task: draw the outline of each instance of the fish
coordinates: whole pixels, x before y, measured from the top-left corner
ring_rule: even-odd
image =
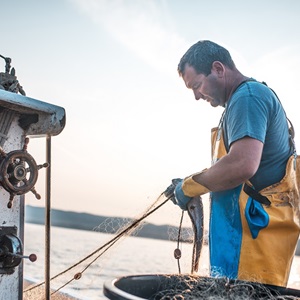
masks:
[[[202,199],[200,196],[196,196],[198,197],[194,197],[188,202],[187,207],[187,211],[189,216],[191,220],[192,226],[194,233],[193,249],[192,256],[192,261],[191,272],[192,274],[198,271],[199,267],[199,262],[201,254],[203,242],[203,231],[204,233],[203,226],[204,215]]]
[[[194,233],[193,249],[192,256],[192,263],[191,272],[192,274],[198,271],[199,267],[199,262],[201,254],[203,242],[203,234],[204,232],[203,227],[204,213],[202,200],[203,199],[199,196],[192,198],[187,204],[187,211],[189,216],[191,220],[192,226]],[[172,184],[162,193],[175,204],[177,204],[175,196],[175,191],[176,185],[183,180],[177,178],[172,180]],[[175,249],[174,256],[177,260],[181,258],[181,253],[180,249]]]

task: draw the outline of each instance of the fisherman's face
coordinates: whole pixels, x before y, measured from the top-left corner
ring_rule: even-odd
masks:
[[[223,106],[225,101],[222,99],[224,94],[221,83],[220,77],[215,69],[213,67],[210,74],[206,76],[203,74],[198,74],[193,67],[187,64],[184,72],[183,79],[188,89],[190,89],[193,91],[196,101],[201,99],[205,100],[211,104],[211,106],[216,107],[220,105]]]

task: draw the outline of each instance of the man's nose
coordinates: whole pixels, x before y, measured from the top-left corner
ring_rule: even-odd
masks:
[[[194,90],[193,93],[194,91],[194,95],[196,100],[199,100],[204,97],[203,96],[199,91]]]

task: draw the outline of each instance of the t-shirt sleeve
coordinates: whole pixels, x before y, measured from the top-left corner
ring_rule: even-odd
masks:
[[[233,102],[228,108],[226,122],[228,137],[228,146],[230,147],[231,144],[236,141],[247,136],[258,140],[264,143],[267,129],[268,115],[267,102],[259,100],[257,96],[251,95],[245,96],[245,93],[242,97],[236,97]]]

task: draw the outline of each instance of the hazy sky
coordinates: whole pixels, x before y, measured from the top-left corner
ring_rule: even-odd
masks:
[[[300,88],[298,72],[300,65],[300,0],[209,1],[195,0],[37,0],[0,0],[2,30],[1,35],[0,55],[11,57],[21,84],[26,92],[27,96],[64,107],[66,111],[67,123],[63,132],[52,139],[52,208],[113,216],[134,217],[148,207],[169,184],[172,178],[187,176],[210,165],[210,128],[216,126],[223,108],[213,108],[205,102],[194,100],[192,92],[186,89],[176,70],[180,58],[191,45],[202,39],[210,39],[228,48],[241,72],[247,75],[266,82],[276,91],[296,129],[296,142],[300,145],[300,117],[296,106],[300,99]],[[162,223],[179,222],[178,217],[180,209],[169,203],[155,214],[154,221]],[[33,155],[39,164],[45,161],[45,138],[30,140],[28,152]],[[44,205],[44,200],[37,201],[31,194],[27,194],[25,203],[33,205]],[[44,170],[40,174],[37,189],[43,196],[44,182]],[[4,72],[4,61],[0,60],[0,67]]]

